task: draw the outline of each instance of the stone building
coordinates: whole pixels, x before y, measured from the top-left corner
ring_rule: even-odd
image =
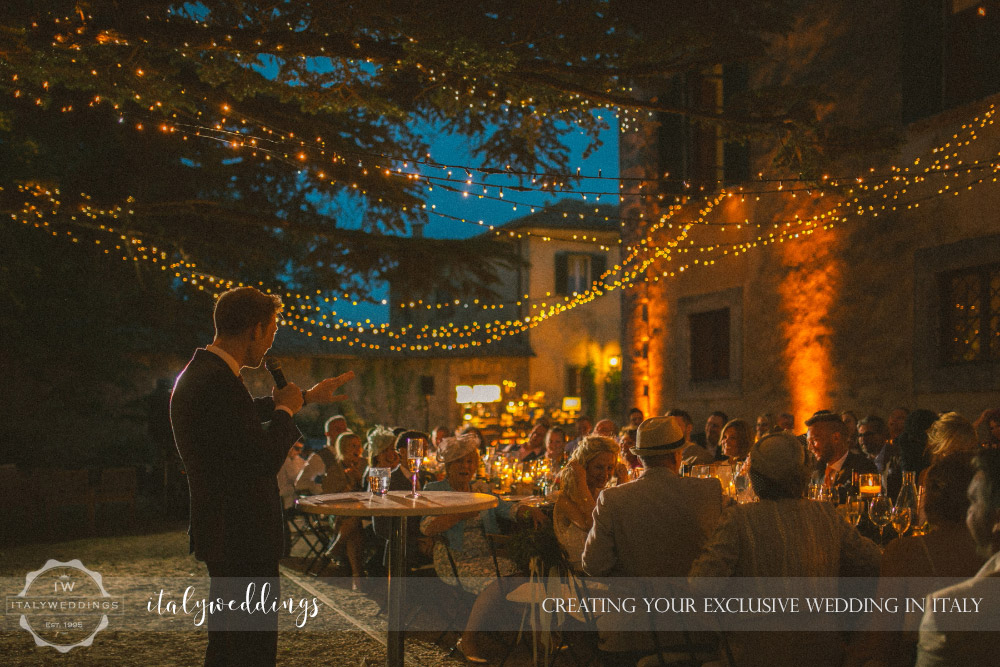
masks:
[[[683,406],[698,420],[717,408],[749,420],[764,412],[794,412],[797,428],[816,409],[833,409],[885,415],[896,406],[957,410],[973,420],[984,408],[1000,406],[1000,188],[997,184],[1000,128],[995,109],[1000,100],[1000,5],[955,2],[891,3],[807,2],[791,35],[777,43],[768,64],[746,72],[730,67],[694,73],[663,84],[664,99],[723,106],[747,89],[806,84],[821,87],[825,101],[818,111],[830,150],[827,171],[811,182],[771,167],[778,152],[792,148],[754,138],[743,146],[724,143],[718,134],[666,114],[624,120],[620,142],[622,176],[656,181],[660,194],[636,193],[623,198],[622,219],[640,221],[623,228],[623,250],[648,261],[626,288],[623,306],[625,399],[652,414]]]
[[[273,352],[282,362],[289,380],[320,378],[354,369],[358,379],[345,388],[352,400],[345,408],[351,421],[367,424],[382,422],[432,428],[440,423],[454,428],[463,422],[463,406],[456,402],[456,386],[494,385],[501,387],[504,402],[543,391],[548,409],[561,408],[565,395],[583,399],[583,410],[599,416],[622,412],[614,397],[620,396],[621,324],[620,291],[600,296],[590,286],[600,285],[607,268],[619,261],[620,224],[614,207],[565,200],[500,227],[507,241],[515,245],[522,264],[517,267],[498,267],[499,282],[492,286],[497,295],[494,299],[456,299],[444,292],[429,293],[421,299],[405,301],[390,290],[390,329],[398,331],[407,326],[409,343],[439,341],[445,344],[428,350],[396,351],[336,345],[289,332],[278,335]],[[266,391],[271,383],[265,371],[244,371],[252,391]],[[307,408],[303,420],[312,416],[318,425],[331,409]],[[486,341],[491,331],[497,336],[488,343],[462,347],[463,341]],[[441,331],[432,338],[415,338],[422,331]],[[445,330],[473,335],[443,335]],[[518,332],[531,316],[531,327]]]

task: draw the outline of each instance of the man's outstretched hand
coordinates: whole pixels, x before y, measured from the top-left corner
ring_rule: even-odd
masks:
[[[306,403],[311,404],[323,404],[337,402],[347,400],[348,396],[345,394],[334,394],[343,385],[354,378],[354,371],[349,371],[336,377],[324,379],[306,391],[305,395]]]

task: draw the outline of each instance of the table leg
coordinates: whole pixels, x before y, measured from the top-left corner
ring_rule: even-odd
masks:
[[[389,555],[389,577],[387,593],[388,624],[389,628],[387,642],[387,658],[386,663],[388,667],[403,667],[404,661],[404,632],[400,626],[402,622],[402,611],[404,599],[404,580],[406,569],[406,528],[405,517],[393,516],[391,520],[391,533]]]

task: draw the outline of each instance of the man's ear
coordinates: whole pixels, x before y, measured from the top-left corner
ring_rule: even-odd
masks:
[[[263,327],[260,323],[256,323],[252,329],[250,335],[250,340],[254,341],[263,336]]]
[[[996,508],[992,510],[992,520],[991,533],[994,539],[993,540],[994,544],[1000,544],[1000,508]]]

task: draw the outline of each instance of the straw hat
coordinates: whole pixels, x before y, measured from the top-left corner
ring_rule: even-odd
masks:
[[[685,444],[685,424],[680,417],[673,416],[669,417],[655,417],[647,419],[641,423],[637,430],[636,445],[630,449],[634,455],[647,457],[667,455],[672,453]]]

